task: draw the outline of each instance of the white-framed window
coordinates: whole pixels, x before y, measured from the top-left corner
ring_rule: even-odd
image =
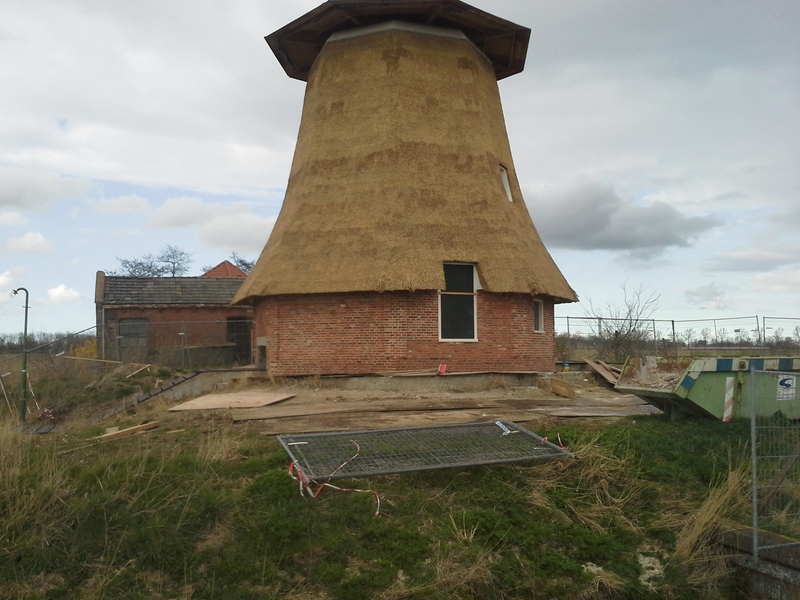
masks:
[[[477,291],[481,287],[474,264],[468,263],[446,263],[443,265],[445,278],[445,289],[439,291],[439,333],[440,341],[477,341]]]
[[[499,165],[500,171],[501,181],[506,194],[509,201],[513,203],[513,198],[511,190],[509,177],[508,170],[503,165]]]
[[[533,311],[534,331],[538,333],[542,333],[545,331],[544,324],[544,304],[543,300],[537,299],[533,299]]]

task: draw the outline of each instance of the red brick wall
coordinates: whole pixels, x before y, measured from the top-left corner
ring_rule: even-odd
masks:
[[[179,347],[184,344],[181,333],[186,333],[185,345],[200,346],[222,344],[226,342],[227,330],[226,318],[231,317],[252,318],[252,311],[247,307],[203,307],[143,308],[107,308],[105,312],[106,348],[108,356],[112,356],[117,341],[113,338],[118,329],[120,321],[127,319],[147,319],[148,325],[147,345],[151,348]]]
[[[490,371],[552,371],[554,367],[554,314],[552,301],[544,300],[544,332],[533,332],[533,299],[530,295],[477,292],[477,342],[439,342],[438,295],[435,291],[403,292],[290,295],[266,297],[257,302],[254,309],[255,337],[266,337],[268,369],[272,375],[360,374],[437,369],[444,362],[449,372]]]

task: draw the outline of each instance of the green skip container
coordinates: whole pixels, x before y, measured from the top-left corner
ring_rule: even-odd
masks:
[[[749,418],[755,397],[758,416],[771,416],[780,411],[788,419],[800,419],[800,404],[796,390],[797,378],[800,374],[800,358],[790,357],[762,358],[671,358],[647,356],[649,357],[629,357],[615,386],[616,390],[641,397],[673,418],[689,415],[708,417],[728,421],[737,418]],[[758,371],[753,388],[751,370]]]

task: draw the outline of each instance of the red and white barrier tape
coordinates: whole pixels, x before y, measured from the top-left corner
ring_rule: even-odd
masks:
[[[376,500],[376,507],[375,516],[380,515],[380,510],[381,502],[379,493],[374,490],[366,490],[355,488],[344,488],[336,486],[327,482],[319,482],[305,474],[301,467],[296,460],[290,464],[288,472],[293,479],[298,482],[301,496],[305,497],[307,495],[311,498],[316,498],[325,486],[326,487],[345,492],[369,493],[373,494]],[[349,440],[355,445],[357,450],[355,454],[344,462],[327,477],[331,477],[342,469],[360,454],[360,446],[355,440]],[[312,491],[312,485],[317,485],[316,489]]]

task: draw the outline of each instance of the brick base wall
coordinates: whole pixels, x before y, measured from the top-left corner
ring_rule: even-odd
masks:
[[[555,356],[553,302],[544,299],[544,332],[534,332],[534,301],[530,295],[477,292],[477,342],[439,342],[438,292],[434,291],[416,292],[353,293],[273,296],[260,299],[254,307],[255,337],[267,339],[267,366],[270,374],[277,376],[321,374],[364,374],[424,370],[435,370],[443,362],[450,372],[490,371],[553,371]]]

